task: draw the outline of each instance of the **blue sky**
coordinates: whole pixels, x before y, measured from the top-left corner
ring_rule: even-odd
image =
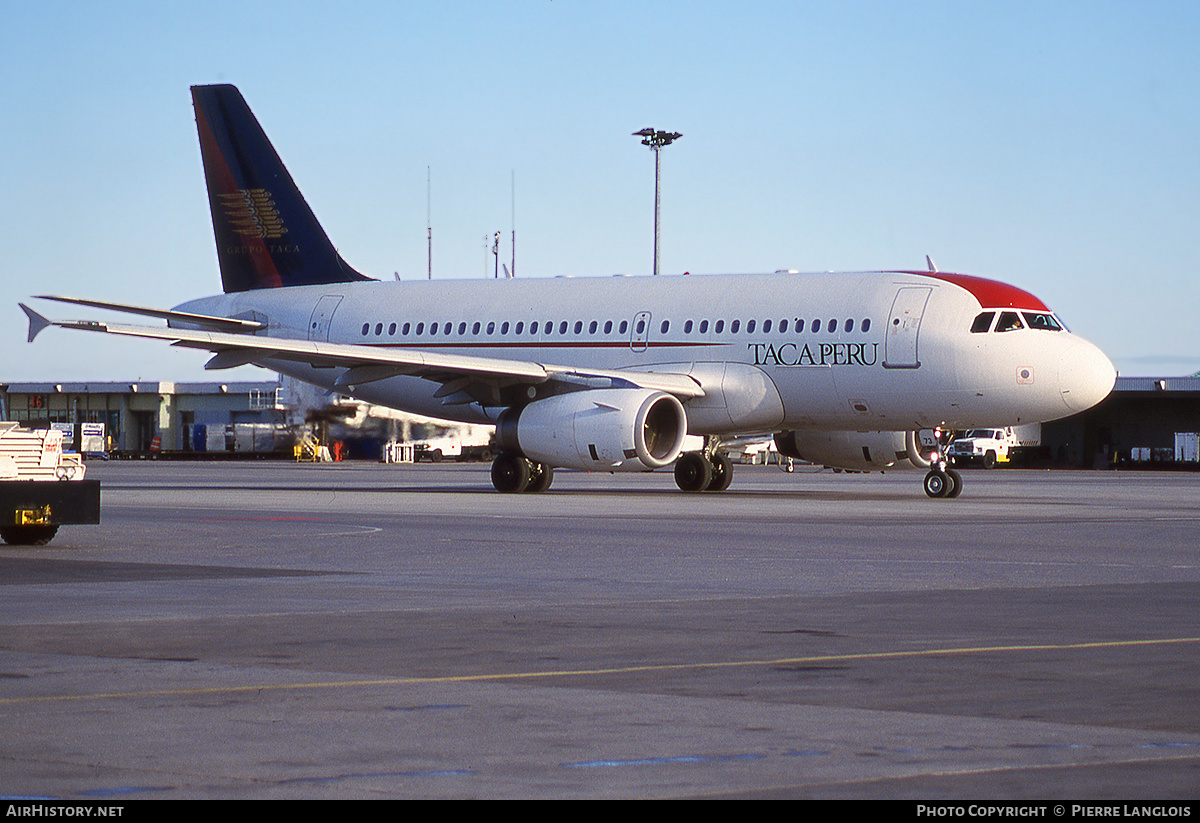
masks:
[[[648,274],[652,252],[653,156],[630,133],[647,126],[684,133],[663,155],[662,264],[663,273],[920,268],[927,253],[943,268],[1007,281],[1032,291],[1109,354],[1123,374],[1183,374],[1200,370],[1200,150],[1200,4],[1192,2],[692,2],[541,0],[526,2],[0,2],[0,243],[1,380],[262,379],[262,370],[204,373],[204,354],[51,329],[29,346],[18,302],[46,292],[167,307],[220,288],[188,86],[223,81],[239,85],[342,255],[374,277],[423,278],[426,270],[426,174],[431,171],[435,278],[482,277],[492,258],[483,236],[502,231],[501,260],[508,260],[515,184],[518,276]],[[102,313],[40,302],[50,317],[100,317]]]

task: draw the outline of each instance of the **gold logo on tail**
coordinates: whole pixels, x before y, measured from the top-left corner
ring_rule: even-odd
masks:
[[[237,193],[219,195],[226,213],[226,217],[237,234],[265,239],[275,239],[287,234],[287,230],[269,192],[261,188],[254,189],[239,189]]]

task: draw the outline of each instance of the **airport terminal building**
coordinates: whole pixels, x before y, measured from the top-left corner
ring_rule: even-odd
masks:
[[[1151,467],[1183,463],[1187,467],[1200,467],[1194,447],[1180,449],[1181,444],[1194,443],[1200,428],[1200,375],[1172,378],[1118,377],[1113,392],[1094,408],[1068,418],[1043,424],[1043,440],[1056,463],[1086,468],[1110,466]]]
[[[299,396],[289,380],[228,383],[118,382],[0,384],[0,418],[36,427],[56,423],[104,423],[110,449],[123,452],[170,451],[198,451],[255,450],[227,442],[227,429],[244,424],[279,427],[303,421],[307,406],[317,399]],[[1085,413],[1042,425],[1044,453],[1053,465],[1078,468],[1200,466],[1200,457],[1186,446],[1200,431],[1200,375],[1174,378],[1118,377],[1112,395]]]
[[[0,419],[17,421],[28,427],[42,427],[52,423],[103,423],[110,451],[145,452],[155,447],[168,451],[204,451],[205,447],[196,448],[198,437],[203,436],[205,444],[219,435],[223,451],[226,426],[240,423],[283,425],[286,421],[286,407],[283,401],[281,385],[275,381],[229,383],[117,382],[59,383],[22,383],[0,384]]]

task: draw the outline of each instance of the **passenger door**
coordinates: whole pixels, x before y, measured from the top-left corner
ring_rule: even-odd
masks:
[[[885,340],[884,368],[897,369],[915,369],[920,367],[918,346],[920,325],[927,302],[932,291],[932,287],[901,287],[897,293],[889,316],[887,332]]]

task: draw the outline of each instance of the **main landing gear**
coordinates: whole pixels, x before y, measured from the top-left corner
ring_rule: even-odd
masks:
[[[502,453],[494,460],[491,471],[492,482],[496,490],[503,493],[542,492],[549,488],[553,479],[553,468],[548,464],[535,461],[513,453]]]
[[[685,492],[722,491],[727,490],[732,480],[733,470],[732,460],[722,452],[713,452],[711,456],[703,452],[688,452],[681,455],[675,464],[674,475],[677,486]]]
[[[955,470],[950,468],[943,461],[934,464],[924,479],[923,486],[926,494],[932,498],[957,498],[961,493],[963,486],[962,476]]]

